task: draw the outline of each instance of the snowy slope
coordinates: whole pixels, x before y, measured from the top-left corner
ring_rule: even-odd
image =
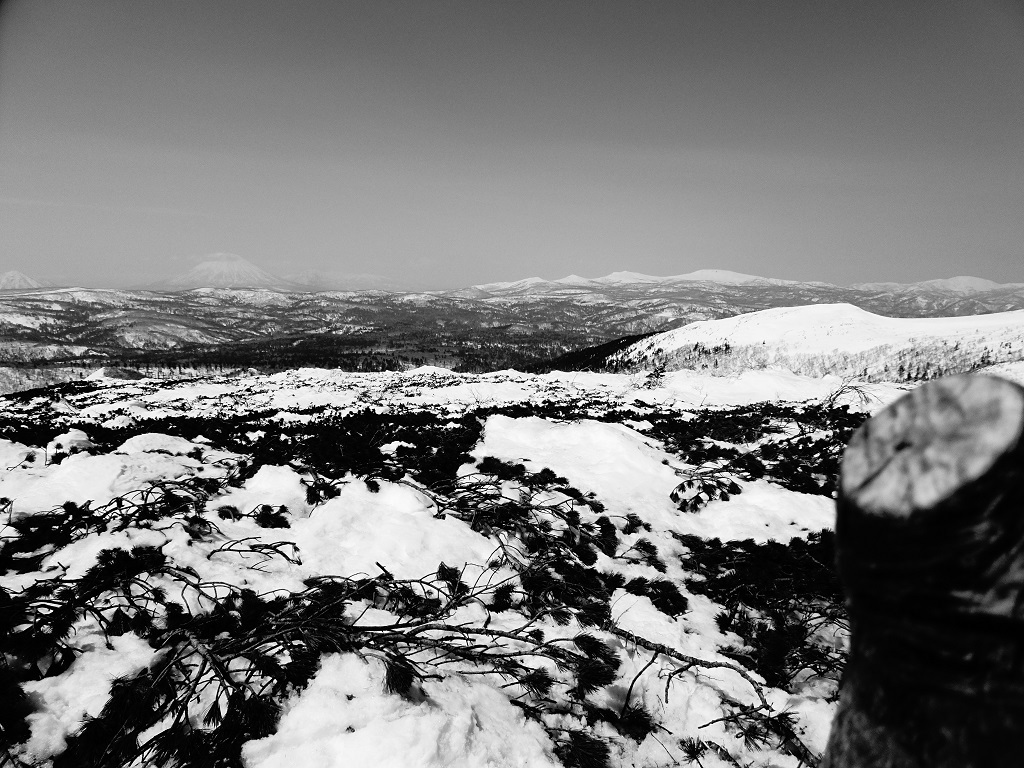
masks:
[[[698,322],[644,339],[609,358],[610,365],[625,369],[640,369],[664,363],[669,370],[680,368],[710,369],[723,375],[740,370],[776,367],[813,376],[828,372],[876,379],[905,380],[926,366],[931,375],[972,370],[987,364],[1024,360],[1024,311],[946,318],[893,318],[876,315],[846,303],[770,309],[717,320]]]

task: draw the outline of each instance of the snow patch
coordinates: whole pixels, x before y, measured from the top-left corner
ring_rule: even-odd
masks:
[[[550,741],[539,724],[529,721],[495,688],[450,677],[424,684],[425,701],[417,703],[383,691],[384,666],[375,658],[363,659],[353,654],[327,656],[307,689],[292,701],[274,735],[245,744],[242,757],[247,768],[502,768],[560,768],[552,754]]]
[[[25,683],[22,688],[39,710],[28,717],[32,735],[22,748],[24,757],[35,765],[65,750],[67,738],[82,726],[84,718],[97,716],[108,700],[112,681],[117,678],[130,675],[148,666],[156,652],[144,640],[131,633],[109,638],[109,648],[100,632],[87,632],[73,644],[83,652],[66,671],[59,675]]]
[[[158,433],[147,433],[130,438],[117,448],[116,452],[124,454],[141,453],[163,453],[173,455],[186,455],[200,447],[185,438]]]
[[[612,515],[635,513],[662,530],[724,540],[786,541],[805,532],[833,526],[835,504],[826,497],[791,492],[766,481],[739,482],[744,492],[726,502],[713,502],[696,514],[680,512],[669,496],[683,478],[673,467],[684,469],[685,465],[638,432],[623,425],[592,421],[558,423],[535,417],[516,419],[498,415],[488,418],[483,439],[473,451],[475,458],[490,455],[510,462],[524,462],[533,472],[547,466],[583,492],[594,492]]]
[[[275,531],[281,539],[290,533],[300,548],[304,565],[314,574],[364,574],[379,576],[382,565],[397,578],[418,578],[435,571],[441,561],[456,567],[468,564],[466,579],[470,583],[484,571],[496,548],[496,543],[473,531],[459,519],[434,517],[436,510],[423,495],[411,488],[381,481],[379,492],[373,493],[359,480],[343,486],[339,496],[316,508],[307,519],[296,521],[290,531]]]

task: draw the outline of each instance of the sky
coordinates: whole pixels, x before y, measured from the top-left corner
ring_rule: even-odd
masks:
[[[598,276],[621,270],[668,276],[711,267],[793,280],[906,282],[961,275],[1024,283],[1024,4],[1021,0],[739,1],[405,0],[263,2],[259,0],[6,0],[0,7],[0,270],[15,269],[51,282],[134,287],[182,272],[208,253],[233,252],[280,276],[306,270],[381,275],[410,286],[451,287],[529,277]]]

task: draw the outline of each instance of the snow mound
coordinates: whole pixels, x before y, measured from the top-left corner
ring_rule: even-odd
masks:
[[[0,495],[14,500],[12,509],[16,517],[57,508],[68,500],[80,505],[90,501],[95,507],[106,504],[115,498],[159,481],[176,479],[195,472],[197,467],[186,463],[177,455],[168,455],[164,452],[140,452],[93,455],[82,452],[66,457],[60,463],[41,466],[38,460],[20,472],[10,472],[0,475]]]
[[[118,453],[126,454],[141,453],[163,453],[175,456],[186,455],[200,447],[191,441],[180,437],[157,433],[139,434],[127,440],[117,449]]]
[[[71,429],[69,431],[57,436],[50,441],[46,448],[47,454],[52,455],[56,453],[61,452],[68,454],[75,453],[88,449],[93,446],[92,441],[84,431],[79,429]]]
[[[145,667],[156,653],[144,640],[132,634],[109,638],[109,642],[98,632],[81,640],[78,647],[82,651],[65,674],[27,683],[24,687],[26,692],[36,703],[39,710],[28,717],[32,736],[22,748],[25,756],[35,765],[64,751],[67,738],[81,727],[83,718],[98,716],[108,700],[111,684],[115,678],[129,675]]]
[[[107,366],[99,369],[86,377],[86,380],[93,381],[116,380],[139,380],[145,378],[144,374],[138,371],[126,368],[111,366]]]
[[[550,740],[537,723],[527,721],[505,696],[490,687],[451,677],[423,685],[424,700],[417,703],[383,691],[384,667],[377,659],[363,659],[353,654],[327,656],[308,688],[292,702],[274,735],[244,745],[243,758],[247,768],[479,768],[558,768],[561,764],[552,756]]]
[[[436,510],[424,496],[409,487],[383,482],[377,492],[372,492],[362,482],[351,482],[342,488],[339,496],[318,507],[307,519],[296,522],[290,532],[302,550],[304,564],[314,573],[359,573],[379,577],[382,567],[397,578],[415,578],[434,571],[441,562],[466,564],[469,581],[484,572],[496,549],[495,542],[475,532],[456,519],[435,517]]]

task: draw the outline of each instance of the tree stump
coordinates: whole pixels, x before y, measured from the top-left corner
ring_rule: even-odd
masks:
[[[837,563],[846,591],[852,629],[851,652],[823,768],[999,768],[1024,766],[1024,435],[1024,388],[995,377],[966,375],[941,379],[917,388],[866,422],[851,438],[843,460],[837,504]]]

